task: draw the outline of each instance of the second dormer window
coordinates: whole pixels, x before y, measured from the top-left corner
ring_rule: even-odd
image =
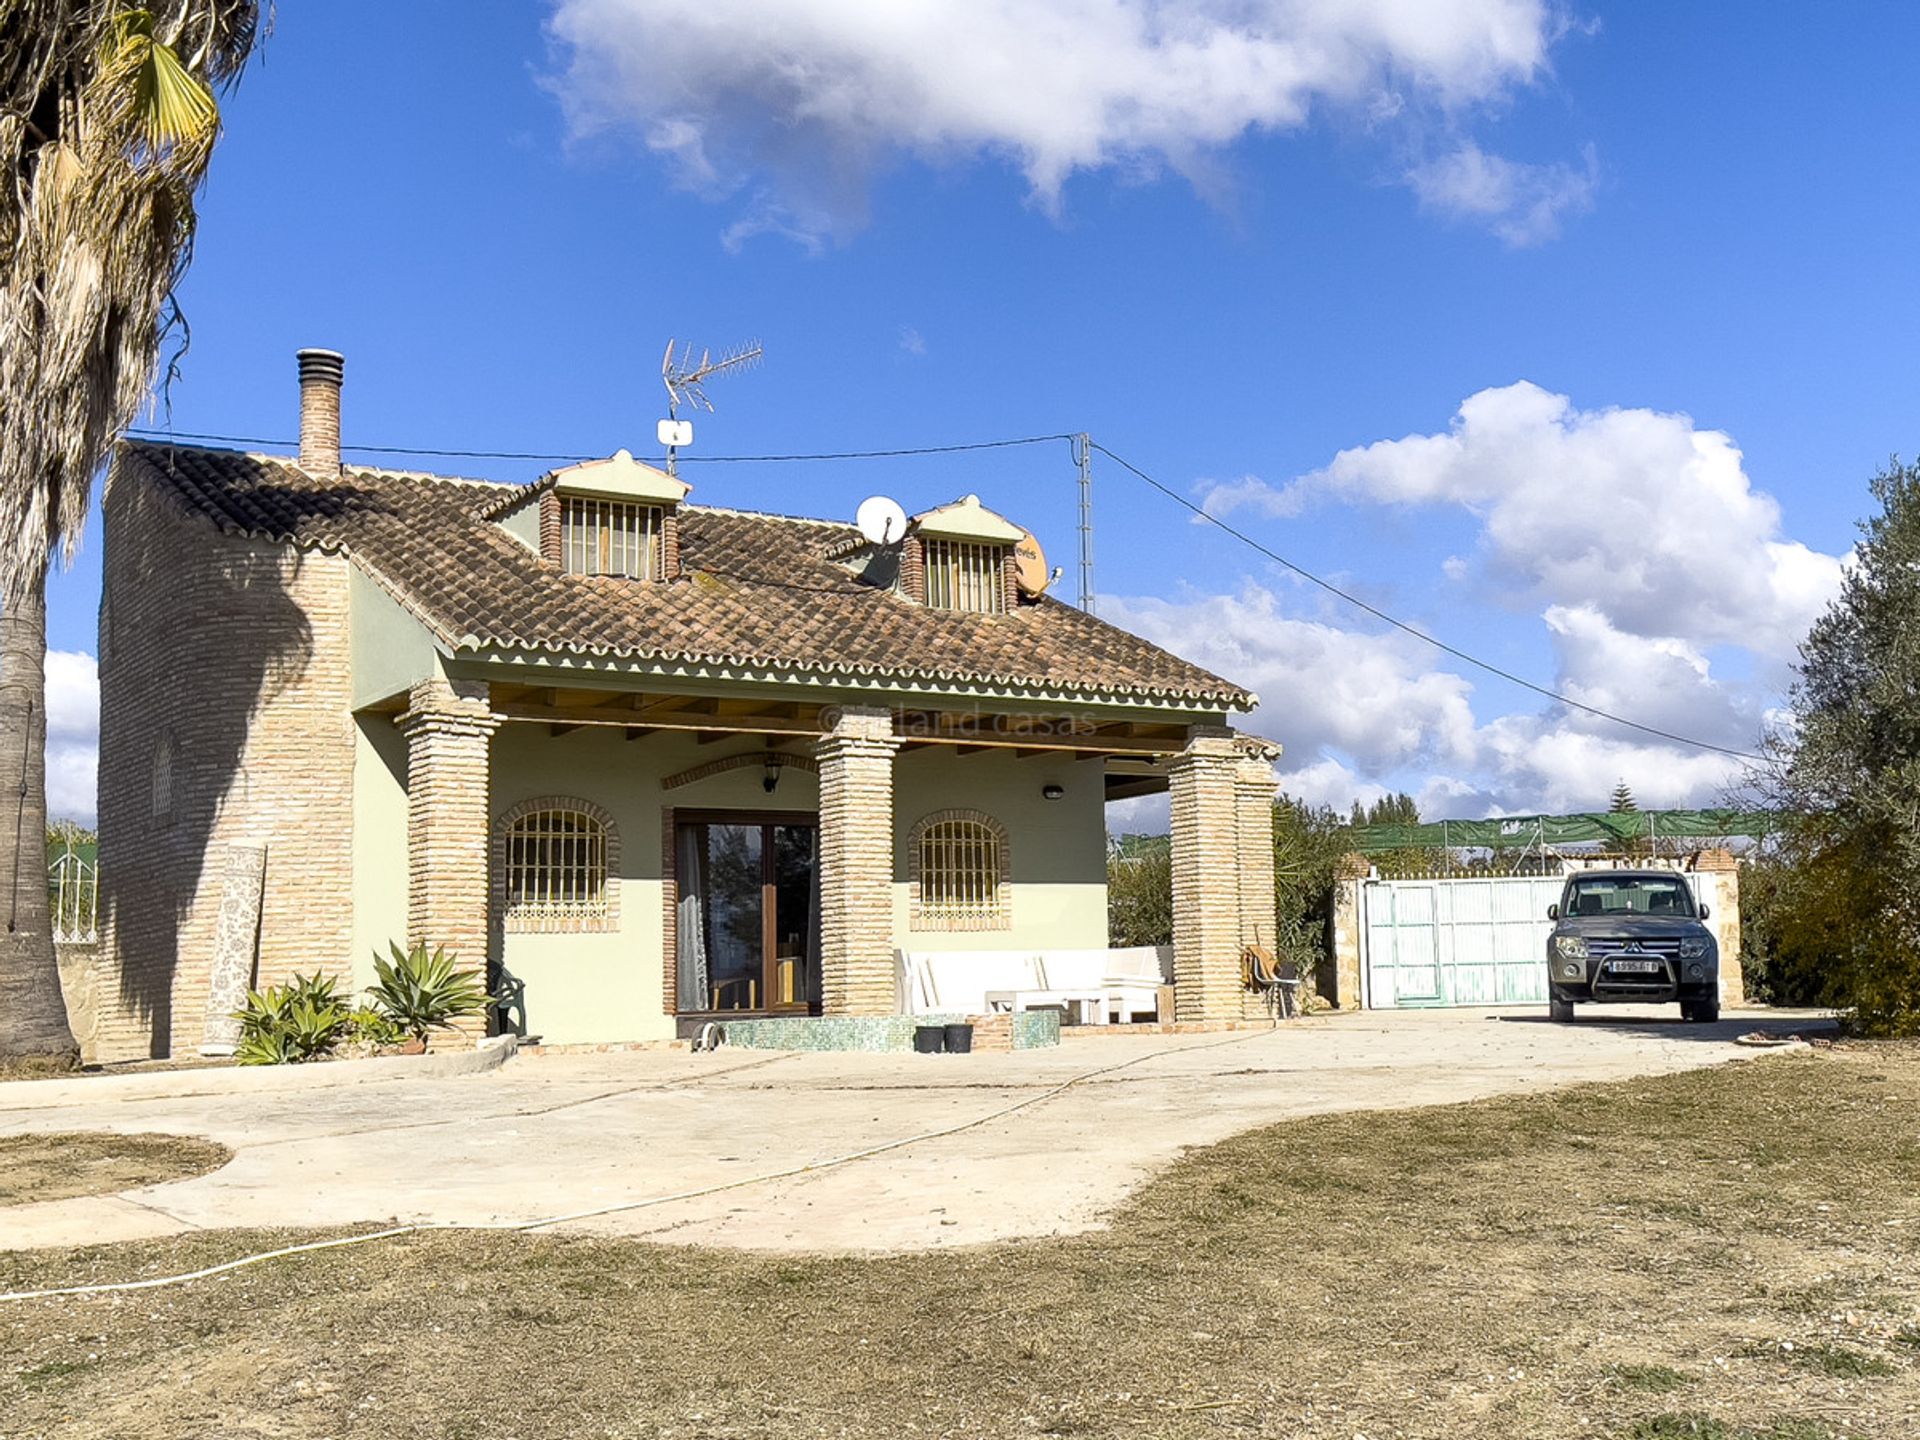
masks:
[[[1009,546],[929,537],[924,542],[925,597],[929,608],[980,613],[1002,613],[1006,608],[1004,565]]]
[[[561,555],[568,574],[612,576],[655,581],[662,576],[664,513],[660,506],[582,497],[562,497]]]

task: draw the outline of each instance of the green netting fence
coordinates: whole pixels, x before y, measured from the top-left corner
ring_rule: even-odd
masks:
[[[1704,842],[1741,837],[1764,838],[1779,828],[1780,816],[1769,812],[1713,809],[1613,812],[1362,826],[1349,830],[1355,850],[1365,854],[1420,848],[1522,849],[1531,846],[1585,844],[1618,845],[1679,843],[1688,840]]]

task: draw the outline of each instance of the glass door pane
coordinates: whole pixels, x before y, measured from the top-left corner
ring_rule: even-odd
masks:
[[[772,836],[773,954],[770,980],[771,1006],[808,1006],[819,1001],[817,886],[817,826],[776,824],[768,827]]]
[[[708,974],[708,1007],[714,1010],[756,1010],[766,1005],[764,963],[764,827],[758,824],[711,824],[695,828],[705,831],[706,900],[703,925]]]

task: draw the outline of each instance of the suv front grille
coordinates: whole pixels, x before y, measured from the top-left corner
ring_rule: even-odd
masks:
[[[1634,955],[1671,960],[1679,957],[1681,940],[1677,937],[1658,937],[1636,940],[1613,938],[1588,939],[1588,953],[1595,958],[1608,958],[1624,955]]]

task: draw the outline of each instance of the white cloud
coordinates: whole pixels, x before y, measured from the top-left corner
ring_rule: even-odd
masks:
[[[685,187],[715,199],[771,184],[777,203],[760,196],[734,242],[765,229],[803,235],[842,232],[862,222],[870,177],[902,155],[936,163],[990,156],[1017,166],[1041,206],[1056,209],[1073,173],[1115,167],[1136,175],[1169,168],[1207,186],[1211,157],[1248,134],[1298,129],[1319,109],[1346,109],[1375,127],[1436,119],[1449,131],[1466,109],[1497,100],[1542,75],[1563,25],[1548,0],[893,0],[790,0],[753,6],[717,5],[708,0],[555,0],[549,27],[559,70],[549,81],[576,135],[630,134],[663,159]],[[1483,175],[1469,185],[1463,147],[1431,172],[1408,177],[1430,205],[1530,237],[1573,208],[1578,171],[1514,165],[1470,148]]]
[[[1448,218],[1483,223],[1511,246],[1522,248],[1537,245],[1558,236],[1564,218],[1590,210],[1599,177],[1598,153],[1590,146],[1584,151],[1580,168],[1561,163],[1531,164],[1491,154],[1470,142],[1408,171],[1407,180],[1424,208]]]
[[[1235,595],[1189,595],[1177,600],[1101,597],[1102,615],[1261,693],[1262,705],[1243,725],[1284,744],[1277,775],[1287,794],[1341,811],[1401,789],[1414,792],[1424,814],[1473,818],[1488,814],[1579,811],[1603,807],[1615,781],[1626,778],[1645,807],[1718,805],[1744,770],[1739,759],[1661,740],[1551,701],[1479,722],[1470,707],[1475,685],[1436,664],[1438,655],[1405,635],[1343,629],[1323,621],[1290,618],[1277,594],[1249,581]],[[1551,685],[1573,699],[1679,735],[1739,749],[1751,746],[1765,717],[1765,695],[1749,683],[1718,679],[1704,654],[1683,639],[1628,636],[1592,608],[1551,606],[1542,616],[1556,661]],[[1125,817],[1132,828],[1165,822],[1164,806]]]
[[[918,330],[911,326],[901,326],[898,333],[898,348],[905,355],[915,358],[924,358],[927,353],[927,346],[924,338]]]
[[[99,694],[96,662],[93,656],[78,652],[50,651],[46,659],[46,694],[48,729],[46,761],[48,810],[51,817],[74,819],[90,825],[95,821],[97,802],[96,792]]]
[[[1463,507],[1484,522],[1479,557],[1490,577],[1525,601],[1593,608],[1631,636],[1683,638],[1697,645],[1742,644],[1773,663],[1776,680],[1808,625],[1837,590],[1842,560],[1783,537],[1778,502],[1753,486],[1731,436],[1696,426],[1688,415],[1638,408],[1580,410],[1568,398],[1525,381],[1478,392],[1463,403],[1446,432],[1408,436],[1342,451],[1326,467],[1279,488],[1250,478],[1209,491],[1206,506],[1216,514],[1246,508],[1271,516],[1291,516],[1322,502]]]
[[[1418,642],[1399,634],[1377,635],[1286,616],[1277,594],[1249,581],[1236,595],[1192,595],[1176,600],[1101,596],[1101,616],[1259,693],[1263,702],[1249,727],[1284,744],[1283,773],[1309,769],[1330,751],[1349,757],[1368,773],[1379,773],[1407,763],[1457,764],[1472,760],[1475,722],[1468,701],[1471,685],[1461,677],[1428,668],[1430,656]]]

